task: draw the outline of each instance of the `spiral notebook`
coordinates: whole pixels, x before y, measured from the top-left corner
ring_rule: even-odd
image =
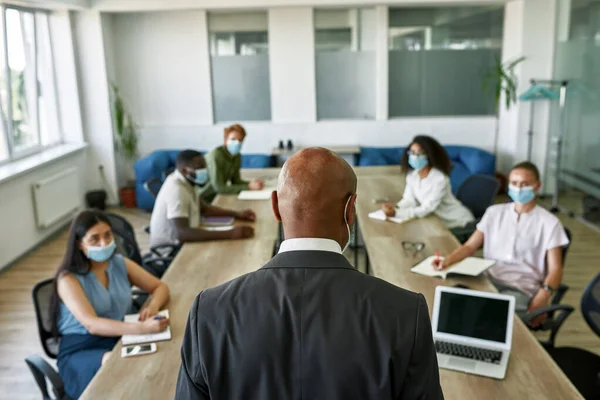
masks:
[[[154,342],[172,340],[171,328],[170,326],[164,331],[159,333],[153,334],[125,335],[122,336],[122,344],[124,346],[137,344]],[[139,314],[129,314],[124,317],[124,322],[138,322],[139,318]],[[169,314],[168,310],[163,310],[158,313],[158,316],[162,316],[169,319]]]

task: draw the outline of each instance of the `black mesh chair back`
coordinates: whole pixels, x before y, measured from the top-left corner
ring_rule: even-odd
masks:
[[[462,183],[457,192],[457,197],[473,214],[476,219],[480,219],[484,214],[487,208],[492,204],[494,199],[497,194],[501,184],[493,177],[485,175],[473,175],[469,177]]]
[[[586,287],[584,290],[581,301],[581,311],[585,320],[593,331],[600,337],[600,272]]]
[[[50,312],[50,304],[52,296],[54,292],[54,279],[47,279],[36,284],[32,291],[33,302],[35,311],[38,329],[42,346],[48,357],[56,359],[58,354],[58,348],[61,340],[54,338],[52,332],[52,322]]]
[[[144,185],[144,189],[149,193],[155,198],[157,197],[163,183],[160,179],[156,178],[151,178],[151,179],[145,182]]]
[[[569,241],[569,243],[565,246],[563,248],[562,252],[563,264],[563,268],[564,268],[566,257],[571,244],[572,239],[572,235],[571,231],[567,228],[564,228],[565,233]]]
[[[140,265],[142,264],[142,258],[140,250],[135,237],[135,232],[131,224],[124,218],[118,215],[110,213],[105,213],[111,224],[117,250],[123,255]]]

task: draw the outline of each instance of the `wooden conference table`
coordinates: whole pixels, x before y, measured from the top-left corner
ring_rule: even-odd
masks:
[[[171,299],[166,307],[170,310],[173,340],[157,343],[157,353],[151,355],[124,359],[120,357],[121,343],[117,344],[111,357],[88,386],[81,399],[165,399],[174,397],[180,362],[180,347],[190,308],[194,298],[202,289],[214,286],[261,267],[271,258],[274,242],[277,237],[277,224],[272,215],[270,201],[240,201],[234,196],[218,196],[214,203],[220,206],[234,208],[252,208],[257,214],[255,238],[247,240],[186,244],[162,279],[168,284],[171,292]],[[484,278],[443,280],[416,275],[409,271],[411,266],[437,249],[443,254],[457,247],[458,243],[437,218],[432,217],[400,225],[368,219],[367,214],[378,207],[373,202],[374,198],[388,197],[395,202],[401,197],[404,181],[397,167],[355,168],[359,179],[357,214],[370,260],[372,274],[406,289],[423,293],[431,310],[435,287],[440,284],[451,285],[461,282],[475,289],[494,291],[493,286]],[[580,399],[578,392],[522,323],[518,319],[514,325],[513,344],[506,379],[497,380],[445,370],[439,370],[445,399]],[[401,240],[420,241],[427,243],[424,251],[415,257],[404,253],[400,244]],[[244,171],[244,177],[276,177],[278,170]]]

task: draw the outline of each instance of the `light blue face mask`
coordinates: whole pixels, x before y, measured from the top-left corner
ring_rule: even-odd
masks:
[[[227,145],[227,149],[230,154],[234,156],[238,155],[240,153],[242,145],[242,142],[241,142],[237,140],[228,140]]]
[[[116,245],[113,239],[111,243],[105,246],[87,246],[87,256],[90,260],[98,262],[104,262],[108,260],[112,256],[116,249]]]
[[[208,174],[208,170],[205,168],[201,168],[203,169],[198,169],[194,170],[194,176],[188,174],[188,178],[196,184],[196,185],[203,186],[207,183],[209,178]]]
[[[425,155],[418,155],[410,154],[408,160],[409,165],[416,171],[418,171],[424,168],[428,165],[428,157]]]
[[[513,185],[509,185],[508,195],[513,201],[517,203],[524,204],[528,203],[535,198],[535,194],[533,186],[528,186],[519,188]]]

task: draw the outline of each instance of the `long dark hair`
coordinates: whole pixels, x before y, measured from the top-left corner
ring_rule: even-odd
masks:
[[[424,135],[419,135],[414,137],[410,145],[405,150],[402,156],[401,165],[405,171],[412,170],[408,162],[408,154],[412,145],[416,143],[421,147],[428,159],[430,166],[439,170],[446,175],[449,176],[452,168],[452,164],[446,151],[438,141],[432,137]]]
[[[57,284],[58,280],[64,273],[85,274],[89,273],[91,264],[84,252],[78,247],[82,239],[92,227],[101,222],[105,223],[112,228],[110,221],[101,211],[91,210],[86,210],[77,215],[71,224],[69,234],[66,252],[62,262],[54,278],[54,292],[50,304],[51,329],[55,337],[59,336],[58,329],[58,319],[60,307],[60,300],[57,290]]]

